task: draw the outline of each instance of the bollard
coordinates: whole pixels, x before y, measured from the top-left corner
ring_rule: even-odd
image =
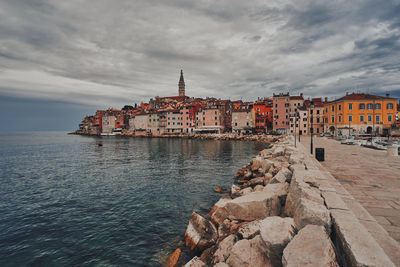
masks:
[[[318,161],[324,161],[324,148],[315,148],[315,156]]]

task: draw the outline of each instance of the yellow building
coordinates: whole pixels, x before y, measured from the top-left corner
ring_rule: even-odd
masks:
[[[389,128],[395,121],[395,117],[397,109],[397,98],[391,98],[387,93],[385,97],[375,95],[365,94],[359,94],[353,93],[332,101],[328,102],[324,104],[324,131],[329,132],[335,135],[350,135],[377,134],[383,134],[385,130]]]

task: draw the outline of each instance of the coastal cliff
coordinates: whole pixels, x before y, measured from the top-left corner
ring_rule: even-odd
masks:
[[[186,266],[305,266],[395,266],[375,240],[346,205],[342,198],[353,198],[348,194],[339,195],[340,184],[328,173],[321,171],[317,162],[300,147],[294,147],[292,137],[282,137],[269,148],[262,151],[246,165],[239,169],[236,175],[237,183],[232,185],[229,194],[222,196],[207,215],[203,216],[193,212],[184,236],[186,247],[198,254],[184,265]],[[174,266],[178,261],[175,251],[173,263],[170,260],[169,266]]]

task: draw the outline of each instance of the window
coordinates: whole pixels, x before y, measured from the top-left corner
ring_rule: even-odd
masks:
[[[338,122],[341,122],[341,115],[339,115],[338,118]]]
[[[215,122],[215,125],[217,125],[217,122]]]
[[[388,121],[391,122],[392,120],[392,114],[388,114]]]
[[[360,115],[360,122],[364,122],[364,115]]]
[[[313,114],[313,110],[311,108],[310,113],[311,114]]]
[[[316,110],[316,114],[320,115],[318,114],[320,114],[320,110]]]
[[[317,123],[320,123],[320,118],[317,118]]]
[[[334,106],[332,106],[332,113],[334,110]]]
[[[348,115],[348,121],[351,122],[352,122],[352,115]]]
[[[331,120],[332,118],[331,122],[334,123],[334,116],[332,116],[332,117]]]
[[[372,115],[368,115],[368,122],[371,122],[372,120]]]
[[[375,109],[381,109],[381,105],[382,104],[379,103],[375,104]]]
[[[341,105],[339,105],[338,108],[339,112],[341,109]]]
[[[359,105],[359,109],[362,110],[366,109],[365,108],[365,104],[364,103],[360,103]]]
[[[379,123],[380,121],[380,115],[376,115],[376,123]]]
[[[387,109],[393,109],[393,104],[392,103],[388,103],[387,105]]]
[[[353,108],[352,103],[349,103],[348,105],[348,109],[351,110],[352,110],[352,106]]]
[[[372,110],[373,108],[373,104],[369,103],[368,102],[367,107],[368,110]]]

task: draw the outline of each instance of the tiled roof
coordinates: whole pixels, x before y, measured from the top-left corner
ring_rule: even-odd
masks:
[[[332,101],[330,103],[335,102],[347,100],[383,100],[387,99],[391,100],[396,99],[388,96],[383,97],[383,96],[374,95],[361,93],[353,93]]]
[[[303,96],[290,96],[290,100],[304,100]]]

